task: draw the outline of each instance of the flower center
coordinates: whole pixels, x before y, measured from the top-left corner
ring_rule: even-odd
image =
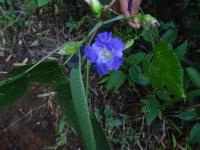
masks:
[[[106,49],[104,49],[102,55],[107,59],[111,58],[111,53]]]

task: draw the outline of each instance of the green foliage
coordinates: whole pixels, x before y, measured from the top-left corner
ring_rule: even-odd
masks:
[[[188,100],[193,101],[194,101],[194,98],[196,98],[200,96],[200,91],[198,88],[197,90],[193,90],[186,93]]]
[[[78,135],[81,133],[80,130],[79,124],[78,123],[78,119],[77,121],[78,117],[77,118],[75,110],[74,105],[72,99],[70,86],[69,82],[65,84],[56,85],[57,97],[58,104],[59,104],[64,114],[65,118],[65,119],[70,126],[74,132],[75,133]]]
[[[185,95],[183,87],[183,71],[181,66],[180,63],[172,50],[172,47],[168,44],[164,42],[159,42],[161,43],[156,44],[154,50],[154,57],[148,60],[144,63],[144,68],[145,76],[147,76],[154,87],[158,89],[163,91],[167,91],[181,97],[185,97]]]
[[[186,70],[188,76],[191,81],[196,87],[200,88],[200,74],[196,69],[192,67],[188,67]]]
[[[74,21],[76,20],[70,16],[68,20],[65,24],[65,26],[71,34],[71,32],[73,32],[78,31],[85,22],[87,18],[87,16],[83,16],[80,20],[81,21],[76,22],[78,21]]]
[[[83,139],[86,149],[91,150],[96,150],[97,148],[95,142],[94,131],[93,133],[92,125],[88,108],[87,99],[85,93],[85,91],[83,81],[81,73],[79,69],[72,69],[70,73],[70,85],[74,107],[77,117],[78,123],[80,126],[81,135]]]
[[[177,56],[179,60],[184,60],[185,56],[187,52],[188,46],[188,42],[186,41],[182,43],[175,49],[176,56]]]
[[[196,124],[192,127],[192,128],[190,132],[189,141],[191,144],[195,144],[200,143],[200,133],[199,135],[200,131],[200,124],[198,123]]]
[[[187,111],[180,113],[177,117],[185,121],[193,121],[197,119],[197,113],[194,111]]]
[[[83,138],[82,133],[80,127],[82,124],[83,123],[79,124],[78,120],[78,116],[76,111],[74,102],[72,98],[70,86],[70,85],[69,81],[68,83],[62,85],[56,85],[57,97],[58,104],[59,104],[64,114],[66,122],[69,124],[72,130],[77,135]],[[95,139],[97,150],[103,150],[101,149],[109,150],[110,148],[105,136],[105,135],[95,116],[91,115],[90,114],[90,119],[92,124],[92,128],[95,138]],[[89,132],[89,128],[86,128],[88,129],[84,132]],[[77,91],[76,93],[80,91],[76,90]],[[81,107],[80,112],[82,109]],[[84,141],[83,139],[82,141]]]
[[[28,82],[27,78],[26,77],[22,77],[22,78],[15,79],[13,80],[11,79],[6,81],[2,84],[0,86],[0,107],[3,107],[13,103],[16,101],[25,94],[26,91],[29,83]]]
[[[66,82],[66,78],[63,71],[63,66],[56,61],[48,61],[43,63],[42,63],[24,75],[28,80],[30,82],[48,83],[53,84],[62,84]],[[8,73],[8,77],[11,78],[22,74],[27,70],[33,66],[34,64],[30,65],[26,65],[12,70]]]
[[[41,7],[46,5],[52,0],[37,0],[38,6]]]
[[[149,82],[147,78],[142,74],[142,70],[141,69],[138,65],[136,65],[132,66],[129,70],[129,75],[133,82],[134,82],[141,85],[145,86],[145,85],[149,84]]]
[[[169,43],[174,44],[176,40],[177,36],[177,32],[176,28],[174,28],[170,29],[172,28],[169,29],[162,35],[161,40]]]
[[[161,23],[160,29],[148,27],[157,21],[155,18],[149,15],[141,14],[137,16],[143,28],[143,31],[138,30],[135,32],[124,23],[123,29],[119,29],[120,25],[113,29],[124,41],[128,41],[126,45],[125,57],[125,62],[121,69],[102,78],[106,83],[107,90],[117,90],[122,86],[137,95],[132,96],[139,100],[146,99],[142,108],[142,112],[146,114],[146,121],[149,126],[158,117],[163,120],[173,113],[173,117],[175,112],[165,111],[169,106],[173,107],[176,103],[180,102],[181,106],[181,110],[176,110],[180,113],[174,117],[180,118],[174,123],[169,119],[171,129],[169,131],[173,132],[173,128],[180,133],[182,132],[182,123],[188,123],[186,127],[190,125],[188,121],[196,122],[199,121],[199,111],[198,104],[194,106],[197,103],[200,96],[200,73],[192,65],[196,66],[200,63],[188,58],[187,52],[193,54],[192,48],[198,49],[198,41],[200,36],[199,27],[200,23],[199,20],[200,0],[193,1],[185,0],[179,4],[176,17],[182,16],[184,21],[175,25],[176,20],[168,23]],[[81,71],[85,72],[85,59],[81,60],[81,64],[79,69],[72,69],[69,78],[67,76],[68,68],[64,74],[64,66],[55,61],[49,61],[25,66],[11,70],[7,75],[8,79],[0,82],[0,107],[6,106],[15,102],[24,95],[29,85],[34,82],[52,84],[56,87],[57,99],[65,117],[60,121],[57,133],[59,137],[56,141],[56,149],[65,145],[67,141],[67,134],[64,129],[66,121],[76,135],[80,137],[86,149],[90,150],[109,150],[110,148],[105,135],[98,121],[99,120],[105,120],[102,124],[107,132],[107,137],[112,144],[122,145],[120,149],[126,149],[125,145],[130,142],[136,144],[142,149],[140,134],[134,133],[137,129],[137,125],[133,130],[132,115],[130,118],[120,112],[116,113],[111,107],[106,105],[105,110],[101,112],[100,108],[97,108],[99,112],[98,120],[94,116],[90,111],[88,102],[90,98],[90,94],[84,90],[83,80],[85,76],[82,77]],[[34,21],[30,17],[37,17],[32,13],[39,10],[39,17],[41,17],[40,10],[44,11],[50,7],[55,1],[47,0],[23,0],[25,1],[0,0],[1,5],[3,5],[0,15],[0,21],[2,28],[2,32],[9,33],[17,32],[19,27],[26,26],[28,24],[24,18],[27,18],[29,23]],[[87,36],[84,37],[82,41],[73,41],[64,45],[57,54],[66,55],[72,55],[78,51],[86,41],[89,41],[89,37],[104,25],[120,20],[124,20],[124,16],[118,16],[105,21],[99,21]],[[80,30],[86,32],[84,24],[88,16],[84,16],[78,21],[74,18],[70,17],[65,24],[65,29],[71,34]],[[200,126],[197,122],[191,130],[189,137],[189,144],[200,144],[200,136],[199,138]],[[169,134],[174,150],[179,143],[182,147],[185,144],[176,139],[176,134],[171,133]],[[183,70],[179,61],[182,61],[183,67],[187,66],[185,70],[186,76],[185,84],[183,89]],[[24,11],[22,17],[18,15],[21,14],[21,8],[17,8],[19,3],[24,5]],[[13,34],[12,39],[13,46],[17,44],[18,37]],[[155,141],[154,135],[143,134],[151,141]],[[158,1],[150,0],[146,3],[155,5]],[[136,49],[141,51],[130,55],[130,51]],[[164,143],[161,143],[163,149],[169,148]],[[132,126],[126,131],[127,122]],[[182,34],[179,30],[181,27],[185,32]],[[87,81],[86,82],[86,91],[89,91]],[[165,116],[161,118],[161,109],[163,112]],[[103,11],[101,5],[97,11]],[[177,46],[174,50],[170,45]],[[8,38],[1,36],[0,40]],[[187,95],[187,101],[182,101]],[[199,53],[199,50],[196,50],[194,54]],[[89,77],[89,68],[86,73]],[[155,89],[149,86],[150,82]],[[143,86],[134,86],[136,83]],[[135,40],[140,40],[138,45]],[[188,77],[195,87],[189,82]],[[149,51],[152,45],[153,51]],[[95,7],[91,5],[94,12]],[[187,109],[183,107],[190,105]],[[157,10],[152,8],[152,12]],[[94,21],[90,17],[88,20]],[[139,39],[141,35],[144,39]],[[72,58],[68,56],[68,61]],[[141,132],[141,128],[137,132]],[[145,41],[149,42],[146,45]],[[180,45],[175,45],[180,42]],[[150,97],[148,95],[155,95]]]
[[[109,90],[113,89],[117,90],[118,89],[122,86],[125,81],[125,79],[126,75],[121,71],[116,71],[112,73],[111,74],[107,79],[108,80],[106,86],[107,89]]]
[[[82,44],[82,40],[81,42],[79,41],[73,41],[71,42],[66,44],[59,50],[58,54],[63,55],[71,55],[75,53],[76,52],[78,51],[76,50],[79,50]]]
[[[146,54],[143,52],[140,52],[133,54],[128,57],[127,62],[128,63],[132,65],[137,65],[144,61]]]
[[[142,33],[143,39],[148,42],[154,42],[156,38],[157,39],[159,36],[159,32],[157,28],[147,28],[149,29],[144,29]]]
[[[65,83],[66,79],[63,73],[63,69],[61,65],[58,62],[54,61],[50,61],[48,62],[40,63],[39,65],[33,68],[29,72],[25,73],[29,68],[33,66],[34,65],[28,65],[18,68],[11,70],[8,74],[9,79],[4,81],[0,83],[0,107],[3,107],[9,105],[9,104],[17,101],[20,97],[24,95],[29,84],[33,82],[46,83],[54,84]]]
[[[126,46],[125,49],[127,49],[133,46],[135,41],[134,39],[130,39],[126,42]]]
[[[142,112],[147,114],[146,119],[148,125],[152,125],[150,124],[161,114],[160,107],[158,101],[154,98],[156,97],[150,97],[150,98],[144,101],[144,105],[142,109]]]

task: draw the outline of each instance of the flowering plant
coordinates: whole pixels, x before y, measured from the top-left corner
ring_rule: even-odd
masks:
[[[112,70],[118,70],[123,63],[122,55],[125,48],[125,45],[120,38],[114,37],[113,37],[111,32],[103,32],[99,34],[98,34],[96,38],[94,43],[90,46],[91,45],[86,45],[84,49],[84,54],[87,59],[92,63],[94,64],[96,71],[100,74],[105,74]]]
[[[10,103],[14,102],[24,94],[30,84],[35,82],[53,84],[55,87],[57,100],[63,111],[67,122],[72,127],[74,132],[82,138],[85,149],[90,150],[109,150],[111,149],[104,133],[95,116],[89,108],[91,98],[89,84],[90,67],[89,62],[92,63],[98,74],[104,75],[112,71],[109,75],[103,77],[101,83],[107,83],[105,87],[109,90],[113,89],[118,90],[124,83],[128,83],[131,92],[138,94],[137,98],[148,99],[149,92],[143,96],[144,93],[140,94],[135,85],[137,84],[143,87],[149,91],[153,89],[146,86],[150,84],[157,90],[170,93],[169,97],[172,94],[185,98],[185,95],[183,87],[183,72],[181,65],[169,43],[166,43],[166,40],[171,39],[171,29],[162,37],[162,41],[155,37],[160,35],[157,32],[148,27],[155,27],[159,25],[157,19],[151,16],[141,13],[133,17],[126,17],[116,14],[116,17],[105,20],[99,19],[97,23],[88,34],[68,42],[51,52],[37,63],[21,67],[13,70],[8,73],[8,79],[4,81],[0,81],[0,107],[8,105]],[[118,34],[122,39],[113,35],[112,32],[102,32],[96,35],[98,29],[107,24],[126,19],[137,19],[145,30],[140,35],[140,31],[136,32],[132,30],[127,30],[127,26],[121,29]],[[157,117],[161,116],[160,103],[155,99],[160,96],[152,96],[145,104],[142,110],[142,112],[147,114],[147,123],[150,125]],[[149,52],[149,48],[138,48],[139,52],[129,53],[131,55],[123,56],[124,49],[131,49],[131,47],[137,38],[142,37],[152,44],[152,52]],[[101,4],[98,0],[85,0],[97,17],[100,17],[104,7]],[[57,52],[61,55],[66,55],[66,57],[61,57],[66,61],[62,64],[57,61],[51,61],[43,62],[49,57]],[[92,41],[95,36],[94,42],[84,46],[83,53],[88,61],[86,64],[80,52],[81,47],[88,41]],[[130,12],[133,3],[129,3],[128,9]],[[162,109],[174,103],[172,100],[173,103],[167,103]],[[191,76],[193,69],[188,69],[190,76]],[[116,126],[120,126],[119,122],[115,122]],[[69,65],[68,62],[76,64],[74,65]],[[122,65],[123,65],[123,70],[119,70]],[[179,55],[183,56],[178,49]],[[105,8],[105,12],[110,9]],[[68,68],[64,69],[68,63]],[[116,30],[112,30],[116,34]],[[126,31],[122,32],[124,28]],[[82,75],[83,70],[85,74]],[[73,60],[72,58],[78,58]],[[168,97],[163,95],[162,97]]]

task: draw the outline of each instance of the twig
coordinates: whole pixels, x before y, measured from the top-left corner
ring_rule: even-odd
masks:
[[[38,94],[37,96],[38,98],[42,98],[52,96],[56,95],[55,94],[55,92],[50,92],[48,93]]]
[[[117,0],[113,0],[108,4],[108,8],[111,8],[112,6],[116,1]]]
[[[9,72],[0,71],[0,74],[7,74]]]
[[[32,109],[32,110],[28,112],[23,116],[12,123],[6,128],[2,130],[4,131],[2,132],[5,132],[10,128],[12,127],[17,123],[26,117],[34,111],[38,110],[46,106],[48,103],[45,103],[45,104],[38,106]]]

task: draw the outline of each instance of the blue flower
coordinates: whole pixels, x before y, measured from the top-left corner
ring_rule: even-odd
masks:
[[[96,38],[94,43],[90,46],[91,45],[86,45],[84,49],[84,56],[92,63],[93,63],[96,70],[99,74],[105,74],[112,70],[116,71],[117,70],[118,70],[123,63],[122,54],[123,56],[123,50],[125,50],[125,45],[122,41],[122,40],[116,37],[113,37],[111,32],[103,32],[99,34],[98,34]]]

